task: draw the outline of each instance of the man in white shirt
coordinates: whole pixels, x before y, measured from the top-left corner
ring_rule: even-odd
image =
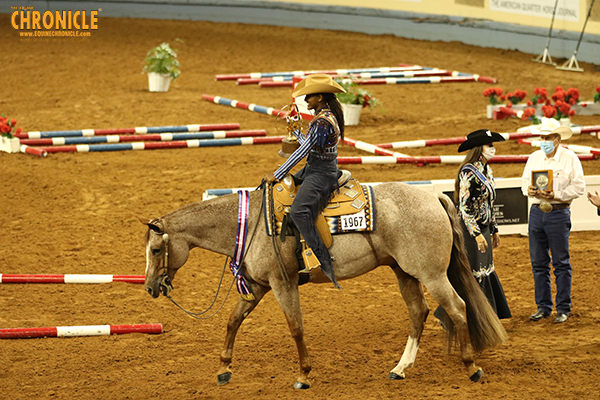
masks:
[[[572,270],[569,253],[569,239],[571,224],[570,202],[585,193],[585,183],[581,162],[573,152],[560,146],[561,141],[571,137],[572,132],[569,127],[561,127],[557,120],[544,118],[540,129],[533,128],[540,134],[541,148],[530,155],[522,176],[522,191],[525,196],[531,197],[533,203],[530,210],[528,227],[530,256],[535,286],[535,299],[538,311],[529,317],[533,322],[551,316],[553,307],[550,274],[550,251],[552,259],[557,290],[556,297],[556,307],[557,315],[553,323],[562,323],[567,320],[571,310],[571,286]],[[536,173],[536,182],[532,181],[532,171],[551,171],[551,173]],[[540,189],[547,182],[549,187]]]

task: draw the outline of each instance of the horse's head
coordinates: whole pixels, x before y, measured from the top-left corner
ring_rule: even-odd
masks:
[[[163,220],[159,219],[147,220],[149,219],[137,218],[145,225],[149,227],[145,237],[146,255],[145,290],[154,298],[158,298],[161,292],[166,296],[173,289],[172,282],[177,271],[187,260],[189,252],[189,248],[176,233],[168,233]]]

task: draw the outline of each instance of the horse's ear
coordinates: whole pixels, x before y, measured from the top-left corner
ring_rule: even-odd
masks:
[[[143,224],[148,226],[148,228],[157,233],[162,234],[164,229],[160,220],[158,219],[150,220],[146,218],[141,217],[137,216],[138,220]]]
[[[147,225],[149,224],[151,220],[143,217],[137,216],[137,218],[143,225]]]

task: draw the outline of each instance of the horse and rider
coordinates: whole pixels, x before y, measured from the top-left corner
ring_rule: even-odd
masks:
[[[462,360],[472,381],[479,381],[483,371],[474,363],[474,353],[503,343],[507,338],[505,330],[471,272],[464,246],[464,238],[455,206],[447,196],[397,182],[383,183],[372,187],[377,206],[377,228],[367,232],[355,232],[337,235],[329,250],[318,236],[314,221],[338,187],[337,145],[344,132],[343,112],[335,94],[344,90],[330,76],[322,74],[309,75],[296,86],[293,96],[305,95],[309,110],[316,112],[306,135],[296,132],[299,145],[282,166],[265,178],[270,183],[282,180],[299,161],[307,157],[306,165],[294,175],[303,180],[290,208],[291,220],[319,260],[322,270],[329,279],[309,282],[331,282],[339,288],[338,281],[355,278],[384,265],[390,267],[397,279],[402,296],[407,306],[411,328],[406,346],[398,364],[390,372],[389,379],[403,379],[406,369],[414,364],[429,309],[423,290],[423,285],[438,304],[444,308],[452,324],[449,328],[456,336]],[[198,247],[237,259],[236,278],[245,283],[251,296],[240,296],[229,319],[224,347],[221,353],[217,382],[223,385],[232,379],[231,363],[236,335],[241,324],[271,289],[283,311],[299,355],[300,374],[293,387],[300,389],[309,389],[310,359],[306,345],[298,285],[301,276],[295,242],[277,240],[267,234],[267,223],[264,213],[264,190],[256,190],[243,194],[233,194],[189,205],[152,220],[141,220],[148,228],[146,235],[146,291],[156,299],[162,293],[168,295],[177,270],[185,264],[191,249]],[[250,233],[248,240],[239,240],[242,224]]]

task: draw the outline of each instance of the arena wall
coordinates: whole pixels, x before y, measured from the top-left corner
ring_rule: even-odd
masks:
[[[58,1],[0,0],[0,13],[13,13],[17,7],[30,7],[38,11],[75,10],[98,10],[99,27],[103,17],[166,19],[246,23],[321,29],[354,31],[372,34],[392,34],[400,37],[436,41],[458,41],[476,46],[518,50],[536,55],[541,54],[545,48],[556,0],[371,0],[366,7],[364,0],[297,0],[293,1],[273,0],[132,0]],[[591,10],[589,20],[585,23],[591,0],[558,0],[549,49],[551,57],[568,59],[573,55],[580,37],[581,42],[577,55],[577,60],[600,65],[600,3],[595,3]]]

